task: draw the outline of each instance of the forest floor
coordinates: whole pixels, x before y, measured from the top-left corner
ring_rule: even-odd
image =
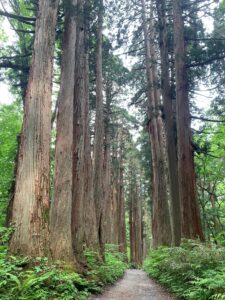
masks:
[[[177,299],[170,295],[159,285],[154,281],[149,278],[146,273],[140,270],[126,270],[124,277],[120,280],[114,285],[105,290],[103,294],[96,296],[91,296],[88,300],[173,300]]]

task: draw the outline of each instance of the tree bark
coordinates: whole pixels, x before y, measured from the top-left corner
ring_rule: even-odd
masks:
[[[169,67],[169,60],[168,37],[167,23],[166,12],[166,6],[164,0],[160,0],[155,3],[157,3],[157,7],[159,27],[159,39],[161,62],[161,82],[162,94],[164,109],[164,117],[166,137],[166,145],[168,162],[169,176],[169,184],[171,199],[172,228],[173,240],[173,244],[177,246],[180,244],[181,238],[181,224],[180,201],[179,195],[178,176],[177,156],[176,133],[176,123],[174,118],[173,107],[173,101],[171,88],[170,84]]]
[[[200,218],[199,208],[196,195],[196,183],[194,167],[194,154],[191,141],[192,140],[190,126],[190,117],[188,93],[188,83],[187,72],[185,64],[186,58],[185,42],[184,37],[184,22],[182,16],[182,8],[180,0],[173,0],[174,35],[175,68],[176,76],[176,98],[177,120],[177,133],[178,155],[178,167],[179,189],[179,193],[181,201],[182,225],[182,236],[186,238],[197,238],[204,239]]]
[[[111,183],[112,179],[112,174],[111,151],[111,145],[112,139],[110,131],[110,116],[112,96],[111,94],[112,88],[112,83],[107,80],[106,87],[106,101],[104,121],[104,132],[105,136],[104,143],[104,156],[103,173],[104,183],[103,181],[104,187],[104,198],[105,206],[104,204],[103,223],[104,228],[103,233],[103,240],[104,244],[112,244],[112,226],[113,220],[111,196],[112,187]]]
[[[120,135],[119,142],[120,143],[119,148],[120,146],[119,153],[119,165],[118,192],[118,220],[118,239],[119,251],[125,254],[126,254],[126,234],[125,213],[125,208],[124,187],[124,143],[123,130],[123,126],[120,131]]]
[[[170,245],[172,238],[169,208],[167,188],[166,166],[165,161],[165,147],[163,133],[164,129],[159,109],[160,101],[160,97],[157,85],[157,76],[155,64],[156,60],[155,56],[154,41],[153,24],[151,24],[151,35],[148,34],[147,16],[145,0],[142,0],[142,7],[143,27],[145,44],[147,81],[148,85],[147,93],[149,105],[149,120],[148,125],[152,157],[153,179],[153,188],[152,195],[153,199],[152,218],[153,247],[156,247],[160,245]]]
[[[147,218],[147,214],[146,203],[144,203],[143,211],[142,224],[142,238],[143,248],[142,246],[143,250],[142,249],[143,256],[143,260],[145,260],[147,256],[148,252],[147,233],[148,235],[147,230],[147,223],[148,219]]]
[[[84,201],[83,203],[84,195],[84,132],[84,102],[87,94],[85,90],[86,86],[85,81],[85,48],[84,17],[84,0],[78,0],[77,4],[77,8],[80,13],[77,19],[77,29],[76,52],[75,75],[74,98],[73,121],[73,176],[72,199],[72,221],[71,225],[72,229],[72,240],[73,250],[78,263],[81,265],[85,263],[83,252],[83,245],[85,233],[84,232],[83,219]]]
[[[133,217],[133,191],[130,184],[130,189],[129,206],[129,229],[130,245],[130,262],[134,262],[134,234]]]
[[[92,186],[91,158],[90,147],[89,123],[89,119],[88,115],[89,111],[88,104],[88,97],[89,93],[88,88],[88,56],[86,40],[87,36],[87,28],[85,11],[86,13],[86,2],[83,0],[77,0],[77,8],[80,13],[77,17],[77,27],[76,50],[74,97],[73,118],[73,176],[72,199],[72,218],[71,222],[72,234],[72,241],[73,251],[78,265],[81,269],[86,263],[84,255],[84,251],[85,247],[98,247],[96,228],[96,222],[95,210],[93,201]]]
[[[142,222],[141,203],[140,192],[137,181],[136,177],[133,173],[134,179],[133,177],[132,184],[130,198],[129,218],[130,228],[130,253],[131,253],[130,257],[131,263],[132,263],[136,266],[141,266],[143,261],[143,251],[142,230]]]
[[[98,15],[97,36],[96,59],[96,109],[95,128],[94,151],[94,172],[93,176],[94,192],[94,198],[96,209],[96,216],[98,235],[100,247],[103,253],[103,232],[102,234],[103,220],[104,203],[103,198],[103,163],[104,133],[103,105],[103,85],[102,62],[102,45],[103,23],[103,0],[98,0]]]
[[[91,155],[90,127],[89,116],[89,59],[88,48],[87,33],[86,31],[85,46],[85,86],[86,96],[84,100],[84,192],[85,190],[84,199],[84,219],[83,224],[85,224],[84,228],[85,232],[84,244],[88,247],[98,251],[99,247],[97,232],[96,219],[96,215],[94,199],[93,194],[93,169]],[[88,28],[85,26],[86,30]],[[88,1],[84,2],[88,3]],[[87,19],[85,16],[85,20]]]
[[[65,15],[65,25],[63,42],[60,90],[58,100],[58,105],[57,126],[56,130],[57,134],[56,138],[55,157],[54,191],[54,196],[50,211],[50,235],[51,251],[53,259],[74,263],[74,257],[72,247],[71,220],[72,198],[72,152],[73,130],[73,104],[74,88],[75,66],[76,25],[76,10],[77,0],[70,0],[66,7]]]
[[[58,1],[54,0],[49,1],[39,0],[39,11],[36,23],[35,38],[33,55],[25,103],[25,112],[22,131],[16,182],[16,186],[13,206],[12,223],[16,226],[10,242],[10,252],[21,255],[41,256],[49,254],[48,223],[49,195],[49,172],[50,160],[49,156],[50,150],[51,126],[51,104],[52,82],[52,61],[54,46],[55,34],[55,30],[57,15]]]
[[[118,166],[118,136],[117,134],[114,138],[113,153],[112,163],[111,188],[111,243],[118,245],[118,234],[119,236],[118,229],[119,231],[118,224],[118,180],[119,176],[118,169],[117,164]]]

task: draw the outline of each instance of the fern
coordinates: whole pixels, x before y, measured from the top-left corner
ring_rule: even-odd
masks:
[[[180,297],[191,300],[224,299],[225,293],[225,253],[224,248],[219,248],[214,245],[210,245],[202,244],[197,241],[190,241],[184,240],[181,247],[171,248],[160,248],[151,252],[144,264],[144,270],[152,277],[156,278],[163,284]]]
[[[65,270],[58,264],[54,265],[49,263],[47,258],[39,257],[33,259],[26,257],[7,256],[7,243],[12,231],[10,229],[0,228],[0,299],[5,300],[83,300],[87,299],[90,293],[97,293],[101,292],[103,286],[115,282],[118,278],[122,276],[127,267],[124,261],[124,256],[117,252],[117,247],[112,245],[106,249],[104,262],[100,261],[97,253],[88,249],[84,252],[88,263],[88,271],[82,276],[74,271]]]

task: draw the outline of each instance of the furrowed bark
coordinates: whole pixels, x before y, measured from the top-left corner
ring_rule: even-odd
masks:
[[[122,127],[120,134],[120,138],[119,142],[120,142],[119,148],[120,146],[119,153],[119,168],[118,189],[118,239],[119,251],[125,254],[126,254],[126,234],[125,213],[125,208],[124,187],[124,164],[123,166],[124,160],[124,144],[123,129]]]
[[[31,70],[30,71],[25,103],[25,112],[22,131],[16,182],[15,195],[13,204],[12,223],[16,226],[10,242],[10,252],[16,254],[22,255],[41,256],[49,254],[48,212],[49,206],[49,161],[51,129],[51,105],[52,83],[52,61],[54,46],[56,21],[57,17],[58,1],[53,0],[49,1],[39,0],[39,10],[36,25],[34,47]]]
[[[154,30],[151,17],[151,27],[150,29],[151,33],[149,37],[148,28],[146,6],[145,0],[142,0],[142,12],[144,36],[145,41],[146,67],[147,80],[148,86],[147,93],[149,105],[149,119],[148,126],[150,141],[152,157],[153,181],[153,188],[152,195],[153,199],[152,216],[152,223],[153,245],[155,247],[162,245],[170,245],[172,238],[168,199],[166,171],[165,152],[165,144],[163,135],[164,131],[162,120],[159,110],[160,101],[160,97],[157,85],[157,74],[155,64],[156,61],[154,45]]]
[[[74,88],[75,66],[76,22],[77,0],[71,0],[66,7],[65,25],[63,41],[62,60],[62,65],[60,89],[58,100],[58,105],[57,126],[56,130],[57,134],[56,138],[55,159],[54,190],[54,196],[50,211],[50,235],[51,251],[53,259],[61,260],[72,263],[74,262],[74,257],[72,247],[71,220],[72,198],[72,158],[73,124],[73,104]]]
[[[136,266],[141,266],[143,261],[143,251],[142,230],[142,219],[141,206],[141,202],[140,193],[137,181],[138,180],[134,177],[133,181],[132,179],[132,184],[130,198],[129,218],[130,228],[130,252],[131,250],[130,258],[131,262]]]
[[[96,219],[96,215],[94,199],[93,194],[93,169],[91,155],[91,150],[89,113],[89,62],[87,34],[86,32],[85,39],[85,78],[84,76],[85,82],[85,89],[86,95],[84,101],[84,167],[84,192],[85,190],[84,199],[84,219],[83,223],[85,224],[85,234],[84,243],[87,247],[99,251],[99,246],[97,234]]]
[[[204,239],[200,218],[199,208],[196,195],[196,183],[194,167],[194,154],[191,141],[192,140],[190,126],[190,117],[188,93],[188,83],[187,72],[185,64],[186,58],[186,54],[184,36],[184,22],[182,16],[182,8],[180,0],[173,0],[174,35],[175,66],[176,78],[176,98],[177,120],[177,133],[178,155],[178,167],[179,191],[181,202],[182,224],[182,236],[186,238],[197,238]]]
[[[84,122],[83,124],[84,116],[84,100],[86,96],[85,85],[85,65],[84,40],[85,36],[84,31],[84,0],[78,0],[77,4],[78,10],[80,13],[77,19],[77,27],[76,50],[75,75],[74,96],[73,121],[73,176],[72,199],[72,221],[71,225],[72,229],[72,242],[74,254],[76,258],[78,263],[83,264],[85,263],[83,252],[84,231],[83,224],[83,213],[84,205],[83,201],[84,197]]]
[[[86,246],[90,247],[91,246],[97,248],[98,246],[97,236],[95,223],[96,219],[95,213],[95,209],[93,201],[92,186],[92,182],[90,142],[88,111],[88,54],[86,46],[86,29],[87,31],[85,20],[85,1],[81,0],[78,0],[78,8],[79,13],[77,17],[77,28],[76,51],[75,76],[74,97],[73,120],[73,176],[72,199],[72,218],[71,222],[72,232],[72,242],[73,250],[78,266],[82,269],[86,263],[84,255],[84,250]]]
[[[111,145],[112,139],[110,131],[110,109],[112,98],[111,92],[112,88],[112,86],[111,82],[107,81],[106,86],[106,103],[104,121],[104,132],[105,136],[104,145],[104,162],[103,166],[104,188],[104,201],[105,201],[103,217],[103,228],[104,226],[103,235],[103,240],[104,244],[111,244],[112,242],[112,224],[113,220],[112,211],[112,205],[111,201],[112,199],[111,195],[112,187],[111,183],[112,179],[112,174],[111,151]]]
[[[94,190],[94,198],[96,209],[96,218],[99,242],[102,254],[104,249],[103,240],[103,234],[102,230],[103,226],[104,197],[103,188],[103,164],[104,156],[103,158],[104,134],[104,130],[103,107],[103,85],[102,62],[102,45],[103,23],[103,1],[99,0],[98,5],[98,16],[97,35],[96,58],[96,111],[95,128],[94,151],[94,176],[93,180]]]
[[[180,202],[178,180],[177,154],[176,137],[176,123],[174,119],[173,106],[172,101],[173,103],[171,88],[170,84],[169,67],[169,57],[168,40],[168,36],[166,16],[166,8],[164,0],[158,0],[157,3],[157,7],[159,27],[159,39],[161,62],[161,75],[162,93],[164,109],[164,116],[166,139],[166,145],[168,162],[169,176],[169,184],[171,199],[172,230],[173,236],[173,244],[177,246],[180,244],[181,238],[181,223]]]

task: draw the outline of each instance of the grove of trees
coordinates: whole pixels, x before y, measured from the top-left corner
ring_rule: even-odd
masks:
[[[52,261],[61,261],[81,272],[85,270],[87,264],[86,249],[92,249],[97,255],[99,261],[104,262],[107,244],[116,245],[118,251],[124,254],[124,258],[136,266],[141,266],[149,250],[164,246],[179,246],[183,239],[197,239],[225,246],[225,113],[224,89],[225,81],[225,1],[165,0],[118,1],[88,0],[1,0],[0,19],[0,80],[8,85],[14,100],[11,104],[0,104],[0,225],[12,227],[8,251],[9,255],[29,257],[47,257]],[[5,25],[8,21],[15,42],[11,43]],[[210,109],[200,109],[200,101],[210,101]]]

